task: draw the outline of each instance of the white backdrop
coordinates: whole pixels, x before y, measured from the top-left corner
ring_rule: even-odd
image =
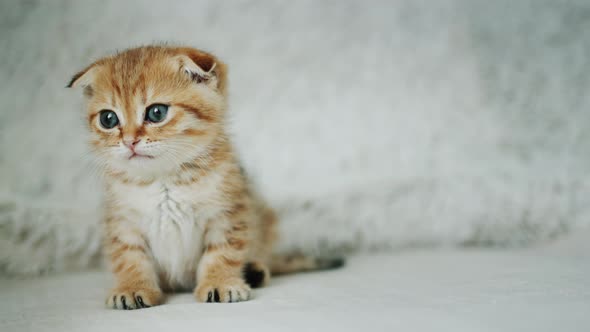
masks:
[[[97,256],[100,191],[91,173],[85,148],[81,92],[63,88],[72,74],[94,59],[120,49],[153,42],[168,41],[204,48],[217,54],[230,65],[231,129],[244,163],[265,196],[282,212],[283,249],[296,247],[319,254],[342,249],[398,248],[420,245],[522,245],[590,225],[590,98],[588,93],[590,86],[590,5],[585,1],[366,1],[166,1],[1,1],[0,6],[0,245],[0,270],[10,273],[30,273],[86,266]]]

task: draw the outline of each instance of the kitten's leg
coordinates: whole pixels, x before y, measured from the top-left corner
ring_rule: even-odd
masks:
[[[148,254],[145,241],[140,232],[129,223],[124,220],[112,220],[106,222],[107,229],[105,241],[105,248],[110,261],[117,284],[108,297],[106,303],[107,307],[117,309],[140,309],[160,304],[163,299],[163,294],[158,284],[158,280],[151,259]]]
[[[198,283],[194,293],[197,299],[202,302],[234,302],[245,301],[249,299],[251,290],[242,277],[248,245],[248,224],[241,218],[245,217],[241,214],[232,215],[219,219],[210,221],[204,235],[206,248],[198,267],[197,276]]]
[[[258,215],[259,215],[256,235],[255,240],[251,247],[248,262],[244,267],[243,274],[245,281],[253,288],[265,287],[269,282],[271,274],[268,267],[272,260],[272,252],[273,246],[276,241],[278,236],[277,231],[277,217],[273,210],[263,204],[263,202],[259,202]]]

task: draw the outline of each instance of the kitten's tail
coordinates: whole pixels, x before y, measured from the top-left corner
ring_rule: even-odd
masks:
[[[278,275],[289,274],[299,272],[317,271],[334,269],[342,267],[345,263],[345,258],[327,258],[307,256],[302,254],[294,254],[292,255],[274,255],[271,262],[270,271],[272,275]]]
[[[246,282],[253,288],[261,287],[267,284],[271,274],[274,275],[281,275],[294,273],[335,269],[343,266],[346,261],[342,258],[316,258],[299,254],[294,255],[273,255],[270,265],[270,269],[259,262],[249,262],[244,267],[243,275]]]

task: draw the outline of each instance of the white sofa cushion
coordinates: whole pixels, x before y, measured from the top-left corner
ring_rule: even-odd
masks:
[[[441,331],[465,332],[484,331],[590,331],[590,246],[584,243],[586,234],[575,242],[570,239],[554,246],[518,251],[478,250],[464,251],[444,250],[356,256],[351,258],[344,269],[274,278],[270,286],[255,291],[253,300],[235,304],[196,303],[191,294],[178,294],[169,296],[167,303],[161,306],[133,311],[106,310],[103,300],[111,282],[109,274],[101,271],[76,273],[35,280],[0,280],[0,331],[253,331],[257,332],[294,331]]]

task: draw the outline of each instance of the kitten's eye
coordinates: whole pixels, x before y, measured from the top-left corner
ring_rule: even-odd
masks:
[[[100,113],[100,123],[103,128],[107,129],[111,129],[118,125],[119,124],[119,120],[117,116],[114,111],[108,110],[102,110]]]
[[[145,120],[151,122],[155,123],[160,122],[164,120],[167,114],[168,108],[168,106],[163,104],[154,104],[149,106],[146,110],[146,113]]]

